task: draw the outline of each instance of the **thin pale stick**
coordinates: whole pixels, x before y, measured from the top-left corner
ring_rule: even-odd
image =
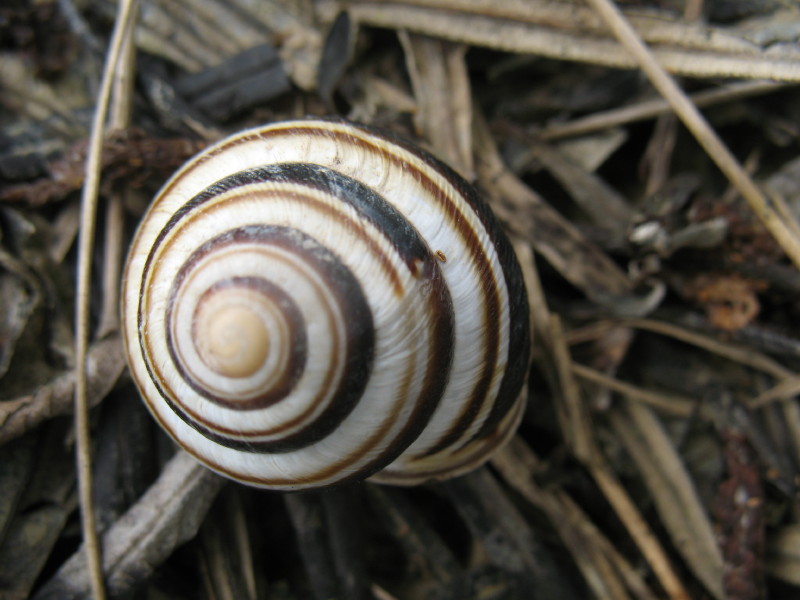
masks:
[[[537,487],[530,476],[536,467],[528,463],[537,464],[538,460],[522,441],[515,438],[509,445],[504,447],[493,456],[491,463],[507,482],[514,489],[532,505],[537,507],[547,515],[571,554],[576,565],[583,575],[587,585],[592,589],[596,598],[611,598],[626,599],[630,597],[626,592],[618,573],[611,568],[608,552],[598,552],[598,539],[600,535],[576,506],[578,515],[565,506],[564,494],[550,488],[546,490]],[[532,460],[525,461],[526,456]]]
[[[648,561],[650,566],[670,599],[675,600],[688,600],[690,596],[674,571],[665,553],[652,530],[645,519],[631,499],[629,495],[599,454],[596,459],[588,466],[596,483],[622,523]]]
[[[597,454],[597,450],[591,427],[591,416],[585,404],[582,400],[580,390],[572,371],[572,359],[565,341],[561,322],[557,315],[551,315],[548,332],[552,345],[551,350],[558,375],[562,398],[558,408],[559,418],[562,430],[573,453],[581,461],[589,465]]]
[[[127,189],[114,191],[108,200],[106,208],[102,284],[102,301],[97,336],[101,338],[119,329],[119,285],[123,250],[122,246],[124,222],[123,194],[129,193]],[[125,32],[118,68],[114,70],[108,120],[108,129],[113,131],[126,129],[130,123],[134,79],[136,48],[133,42],[133,28],[128,28]]]
[[[800,375],[782,381],[773,387],[766,390],[748,402],[747,405],[749,409],[754,410],[762,408],[778,401],[783,401],[796,395],[800,395]]]
[[[615,477],[598,448],[590,426],[591,418],[580,396],[579,387],[573,376],[572,359],[565,342],[558,318],[553,315],[549,329],[553,345],[553,353],[557,368],[563,399],[559,408],[559,417],[566,440],[574,455],[590,470],[591,474],[649,564],[663,588],[672,600],[683,600],[689,598],[661,545],[623,487]]]
[[[796,266],[800,267],[800,241],[783,221],[743,168],[710,126],[696,107],[656,59],[616,6],[611,0],[587,0],[601,16],[617,38],[627,49],[654,86],[670,104],[677,115],[720,169],[743,196],[758,217]]]
[[[108,53],[91,129],[86,162],[85,181],[82,192],[79,240],[75,327],[75,407],[76,453],[82,520],[82,530],[93,597],[97,600],[104,600],[106,596],[103,580],[101,555],[97,536],[92,495],[91,452],[86,366],[89,333],[91,266],[97,198],[99,190],[100,172],[104,128],[113,78],[113,72],[118,62],[126,29],[129,25],[135,0],[120,0],[120,6]]]
[[[688,397],[671,394],[663,394],[650,391],[611,377],[588,367],[572,362],[571,367],[572,372],[578,377],[594,383],[621,394],[633,400],[644,403],[665,414],[674,416],[687,417],[700,413],[703,418],[709,420],[714,416],[708,411],[700,407],[698,401]]]
[[[672,111],[670,105],[662,98],[644,101],[632,105],[592,114],[586,117],[551,125],[536,133],[537,137],[548,141],[595,132],[621,125],[653,118]],[[707,107],[722,103],[785,89],[793,84],[759,80],[738,82],[713,89],[699,92],[690,96],[691,101],[698,107]]]
[[[707,336],[664,322],[648,319],[624,319],[619,321],[620,324],[668,336],[724,357],[728,359],[767,373],[780,380],[791,378],[796,374],[765,355],[746,348],[719,341]]]
[[[561,60],[568,60],[619,68],[637,68],[636,61],[625,48],[607,35],[601,19],[577,2],[520,0],[514,3],[520,10],[510,6],[509,2],[486,1],[478,3],[422,0],[382,1],[348,2],[348,12],[355,21],[363,25],[407,30],[471,45],[520,54],[529,54]],[[657,46],[653,51],[665,68],[678,75],[704,78],[719,77],[800,81],[800,66],[791,52],[780,53],[766,50],[727,30],[671,21],[661,16],[646,17],[641,14],[631,16],[642,35]]]

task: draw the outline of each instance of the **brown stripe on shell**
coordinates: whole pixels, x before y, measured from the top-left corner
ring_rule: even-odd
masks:
[[[316,485],[320,482],[333,479],[335,484],[361,480],[380,469],[384,464],[377,467],[372,463],[363,469],[355,470],[345,477],[337,477],[342,472],[348,471],[353,459],[354,453],[344,455],[326,468],[311,475],[302,477],[296,474],[286,477],[263,477],[249,476],[237,471],[227,469],[217,462],[199,453],[187,445],[184,449],[201,462],[218,472],[240,482],[257,486],[280,488],[291,488]],[[361,444],[356,453],[358,457],[363,456],[369,449],[373,447],[388,433],[394,420],[399,418],[402,408],[401,403],[395,403],[394,410],[381,426],[373,430],[372,434]],[[176,435],[159,417],[158,419],[161,424],[175,439],[179,439]]]
[[[512,405],[522,380],[518,369],[507,369],[497,398],[486,398],[485,394],[491,385],[498,356],[499,338],[497,333],[502,316],[496,281],[477,236],[450,197],[423,171],[406,162],[402,157],[366,139],[344,131],[338,131],[318,126],[319,121],[299,121],[255,131],[235,138],[214,148],[204,160],[227,151],[231,147],[253,141],[267,141],[270,137],[304,135],[327,137],[378,154],[411,174],[443,209],[442,213],[461,237],[482,280],[481,289],[486,293],[482,329],[485,333],[483,368],[462,414],[430,452],[436,452],[459,438],[465,427],[469,426],[487,402],[494,403],[486,422],[477,435],[481,435],[503,416]],[[350,127],[394,144],[420,159],[456,188],[476,214],[497,248],[505,239],[488,210],[462,178],[438,160],[391,133],[370,127],[350,125]],[[528,348],[527,337],[527,305],[524,310],[515,310],[511,322],[514,333],[519,332],[514,354],[509,353],[509,363],[516,356],[524,357],[523,362],[527,365]],[[525,327],[515,327],[514,323],[525,321]],[[330,121],[334,125],[344,125],[339,121]],[[506,271],[507,284],[510,276],[515,275]],[[517,281],[522,282],[517,268]],[[187,167],[188,171],[194,168],[194,164]]]
[[[526,291],[521,271],[512,246],[489,207],[478,195],[475,189],[450,167],[433,156],[392,132],[363,125],[354,125],[368,135],[377,136],[390,143],[395,144],[419,158],[449,182],[466,202],[478,218],[497,252],[498,260],[503,272],[509,303],[509,339],[508,356],[505,371],[490,412],[482,426],[466,443],[489,433],[515,403],[525,379],[529,363],[530,343],[529,315]]]
[[[223,234],[217,238],[227,237],[226,243],[259,243],[281,247],[303,257],[304,261],[325,281],[340,308],[340,313],[348,317],[345,321],[346,339],[345,364],[342,369],[344,375],[325,410],[303,429],[279,440],[259,441],[251,438],[279,433],[288,428],[287,424],[264,431],[243,433],[214,425],[200,415],[181,404],[161,376],[153,377],[159,392],[175,414],[207,438],[227,447],[254,452],[285,452],[317,442],[334,430],[356,405],[368,381],[373,359],[374,339],[371,312],[358,282],[335,258],[329,251],[301,232],[278,226],[246,226]],[[158,371],[157,367],[145,356],[145,365],[154,376]],[[302,422],[301,414],[293,422]],[[145,340],[140,340],[143,348],[147,347]],[[313,404],[307,412],[313,412]]]
[[[188,423],[192,421],[198,425],[198,431],[208,431],[210,436],[214,431],[218,434],[241,438],[244,437],[253,438],[277,435],[285,431],[292,429],[304,421],[314,410],[314,404],[292,419],[274,428],[250,431],[247,435],[238,429],[224,428],[183,404],[179,397],[169,385],[157,365],[148,359],[155,354],[149,343],[149,337],[142,337],[143,355],[147,357],[145,364],[151,374],[158,377],[157,387],[163,398],[176,414]],[[334,364],[332,369],[327,373],[322,388],[328,390],[333,383],[334,374],[338,369],[338,365]],[[317,264],[315,271],[323,277],[327,272],[326,268],[328,263]],[[337,299],[341,308],[346,306],[347,294],[339,294]],[[173,358],[176,369],[185,381],[190,383],[178,367]],[[170,306],[165,323],[169,326],[169,318]],[[329,314],[329,320],[335,319],[335,315]],[[179,273],[176,279],[187,276]],[[339,343],[337,338],[333,343],[338,347]],[[177,287],[179,283],[173,283],[173,288]],[[339,360],[340,356],[335,356],[334,361]],[[336,335],[337,331],[332,331],[331,335]],[[204,392],[202,396],[209,398]],[[269,257],[274,259],[274,254]],[[309,283],[316,286],[314,282]]]
[[[434,330],[430,339],[428,369],[418,401],[406,427],[395,443],[384,451],[379,459],[374,460],[360,470],[360,478],[373,474],[396,459],[410,444],[418,436],[421,429],[416,426],[417,423],[427,424],[439,402],[447,386],[450,365],[453,359],[454,323],[450,296],[444,294],[448,291],[437,263],[426,263],[420,275],[421,279],[432,277],[437,282],[429,288],[442,295],[434,307],[433,316]],[[356,479],[355,475],[347,479]]]
[[[158,235],[153,243],[153,249],[163,244],[176,225],[180,222],[182,227],[187,227],[197,218],[206,217],[212,208],[221,210],[227,203],[238,201],[251,195],[256,196],[260,201],[281,199],[305,204],[320,213],[333,222],[337,222],[341,228],[356,233],[363,229],[360,223],[314,197],[302,193],[298,190],[261,188],[256,184],[248,183],[248,190],[244,195],[226,194],[222,196],[223,192],[241,192],[235,188],[217,191],[213,194],[207,193],[196,196],[176,211]],[[359,236],[365,242],[378,261],[395,294],[400,296],[405,292],[399,275],[386,255],[370,236]],[[143,278],[152,265],[153,253],[151,252],[143,269]]]
[[[476,233],[468,224],[462,213],[447,193],[424,171],[403,160],[402,156],[390,152],[389,148],[381,147],[369,140],[349,133],[315,127],[304,127],[300,124],[293,123],[284,127],[277,127],[260,133],[262,139],[274,134],[296,135],[304,133],[332,137],[339,141],[374,152],[410,173],[430,196],[432,200],[440,205],[443,213],[460,236],[481,279],[481,288],[485,295],[485,301],[481,329],[484,333],[482,369],[463,411],[427,454],[433,454],[447,447],[459,439],[481,412],[484,405],[495,402],[495,398],[488,398],[487,393],[494,377],[499,347],[499,337],[498,332],[502,315],[496,280]],[[417,149],[401,145],[393,137],[386,137],[369,128],[355,127],[371,135],[379,135],[383,139],[398,145],[416,156],[451,183],[461,178],[432,156],[422,153]],[[502,409],[495,412],[495,419],[501,418],[513,403],[513,397]],[[462,188],[469,189],[465,183]]]
[[[462,443],[468,444],[473,440],[488,434],[513,406],[526,376],[530,352],[527,296],[520,268],[510,243],[486,204],[479,198],[474,188],[448,166],[431,155],[391,132],[363,125],[354,125],[357,129],[400,147],[421,160],[451,184],[477,216],[497,252],[506,285],[509,303],[509,344],[506,368],[495,398],[487,399],[481,398],[481,389],[486,390],[491,382],[491,374],[488,370],[493,368],[497,356],[492,360],[487,359],[483,376],[477,383],[466,410],[458,421],[425,455],[430,455],[446,448],[457,441],[464,429],[480,411],[484,401],[493,401],[491,409],[482,426],[473,436]],[[493,316],[498,320],[502,318],[499,307],[499,299],[496,295],[487,297],[486,326],[494,332],[488,325]],[[483,290],[494,294],[496,282],[485,262],[479,268],[479,272],[484,275]],[[474,258],[482,255],[482,248],[476,238],[472,238],[464,242]],[[430,193],[437,188],[432,180],[419,170],[415,170],[417,178]],[[499,340],[495,336],[486,341],[490,348],[498,348]],[[456,215],[455,225],[465,222]],[[449,197],[443,191],[435,198]],[[459,232],[463,233],[467,229],[459,227]],[[372,145],[379,152],[383,150]],[[457,212],[451,208],[451,215]]]
[[[399,418],[403,408],[402,403],[395,403],[394,409],[381,425],[373,430],[370,436],[363,441],[354,451],[340,457],[335,463],[331,463],[327,468],[305,477],[294,475],[287,477],[262,477],[246,476],[239,472],[226,469],[214,461],[190,448],[185,449],[201,462],[220,473],[243,483],[258,486],[289,489],[306,486],[318,486],[320,482],[331,480],[337,485],[354,481],[359,481],[379,471],[400,454],[405,447],[402,443],[393,453],[391,459],[387,461],[384,454],[359,469],[351,471],[347,476],[341,477],[340,473],[350,470],[354,458],[359,459],[387,435],[393,423]],[[410,377],[406,377],[400,387],[400,397],[405,396],[410,385]],[[414,413],[409,422],[413,422],[419,415]],[[158,419],[167,431],[171,431],[162,421]]]
[[[523,389],[522,395],[517,398],[511,409],[500,422],[496,423],[494,428],[488,433],[465,444],[450,454],[443,454],[441,458],[441,466],[419,470],[403,470],[401,466],[396,469],[389,467],[372,476],[371,480],[378,483],[396,485],[415,485],[445,479],[463,474],[477,468],[486,462],[494,452],[506,443],[514,434],[524,413],[526,404]],[[437,457],[427,457],[427,461],[435,460]]]
[[[437,359],[428,363],[421,394],[414,405],[414,415],[395,442],[387,447],[375,469],[393,460],[417,437],[427,424],[446,388],[449,376],[449,366],[452,362],[454,328],[452,302],[441,271],[429,248],[417,230],[384,198],[362,184],[332,169],[305,163],[281,163],[241,171],[212,185],[197,197],[200,203],[205,195],[211,197],[250,183],[262,185],[269,181],[276,183],[293,182],[324,193],[352,206],[361,218],[371,223],[404,261],[413,275],[422,282],[420,288],[428,295],[433,327],[430,337],[431,349],[429,355]],[[351,231],[358,231],[361,227],[354,227]]]
[[[402,409],[401,403],[395,403],[395,408],[379,427],[374,429],[369,437],[364,440],[358,447],[324,469],[306,477],[293,476],[280,478],[275,476],[271,478],[247,476],[227,469],[190,449],[186,449],[196,458],[217,471],[243,483],[258,486],[290,489],[305,486],[319,486],[320,482],[331,480],[337,485],[349,482],[359,481],[376,473],[401,454],[406,445],[397,443],[391,450],[391,458],[387,459],[388,451],[357,470],[352,470],[347,476],[341,477],[341,473],[350,470],[354,457],[357,461],[386,436],[393,423],[399,416]],[[428,410],[419,404],[409,420],[410,424],[422,415],[418,413]],[[402,388],[411,385],[407,377],[401,389],[401,394],[406,395]],[[447,347],[441,349],[447,352]],[[401,438],[407,437],[402,433]]]
[[[213,393],[196,382],[186,370],[178,355],[173,336],[173,314],[176,296],[181,284],[191,269],[209,253],[240,241],[235,239],[221,241],[216,237],[216,244],[205,244],[196,250],[183,266],[173,282],[168,299],[165,326],[166,345],[175,369],[184,381],[188,385],[199,395],[216,404],[232,410],[254,410],[266,408],[284,399],[293,389],[303,372],[307,358],[307,344],[304,319],[296,303],[274,283],[266,279],[251,277],[236,277],[218,281],[207,290],[198,302],[198,306],[214,294],[224,289],[243,287],[259,293],[272,300],[275,305],[279,306],[285,319],[289,326],[290,337],[288,357],[289,361],[281,377],[270,389],[250,398],[233,400]],[[192,327],[192,337],[196,339],[194,321]],[[192,417],[199,419],[199,414]]]
[[[181,229],[190,226],[195,218],[213,216],[214,211],[224,212],[226,203],[237,201],[238,196],[229,196],[220,201],[211,203],[212,198],[207,198],[202,202],[196,203],[191,211],[182,212]],[[303,202],[317,209],[331,219],[339,217],[355,228],[355,222],[316,199],[298,194],[287,194],[280,191],[261,190],[260,199],[291,197],[294,202]],[[165,379],[158,370],[156,365],[145,359],[145,364],[168,405],[181,404],[176,394],[170,389]],[[276,434],[296,426],[314,410],[312,406],[292,420],[286,422],[282,427],[251,432],[250,437],[260,437]],[[145,298],[144,291],[146,287],[147,273],[151,266],[155,263],[154,274],[157,269],[157,255],[154,251],[168,238],[159,235],[159,244],[154,243],[143,270],[141,298]],[[199,423],[203,423],[208,430],[215,429],[224,434],[242,436],[242,432],[236,430],[220,428],[193,411],[182,405],[180,406]],[[153,351],[145,341],[149,339],[143,336],[143,308],[140,303],[138,316],[139,320],[140,344],[143,348],[143,357],[153,356]],[[172,231],[179,221],[174,218],[170,220],[169,230]],[[330,383],[335,368],[329,373],[326,385]],[[326,270],[323,265],[318,271],[324,276]],[[389,261],[386,257],[382,264],[389,265]],[[395,280],[399,282],[399,277],[392,271]],[[158,278],[153,274],[150,279]],[[346,302],[339,305],[347,306]]]
[[[436,404],[447,384],[447,370],[440,361],[429,365],[423,387],[422,399],[415,404],[414,415],[408,424],[380,460],[373,461],[361,472],[361,476],[379,469],[400,454],[404,449],[418,434],[435,408]],[[442,357],[447,365],[452,358],[452,347],[453,329],[451,301],[438,266],[429,253],[422,257],[426,272],[425,277],[430,280],[430,285],[425,285],[424,289],[435,290],[433,305],[435,308],[433,321],[435,332],[430,339],[434,347],[432,356]],[[186,217],[177,213],[165,229],[172,229],[178,221]],[[362,455],[369,451],[371,442],[364,445],[358,450]],[[213,185],[214,189],[208,196],[224,191]],[[201,204],[208,199],[194,199],[195,204]],[[420,258],[415,255],[413,264],[418,266]],[[351,452],[349,460],[357,457]],[[391,231],[392,235],[397,235],[397,231]],[[335,176],[343,178],[338,172]],[[387,428],[392,421],[387,421]]]
[[[173,231],[180,222],[181,230],[192,225],[195,218],[207,218],[214,215],[214,211],[224,212],[227,202],[237,202],[241,196],[231,194],[220,199],[210,193],[205,193],[202,198],[198,195],[176,212],[162,231],[154,244],[143,269],[141,298],[145,298],[144,291],[147,285],[148,271],[157,271],[157,249],[164,244],[168,244],[168,238],[166,234]],[[342,228],[355,232],[360,228],[361,224],[314,197],[287,190],[257,189],[260,200],[275,199],[288,199],[294,202],[301,203],[319,212],[332,222],[338,222]],[[392,283],[396,295],[401,295],[403,290],[399,275],[392,265],[390,260],[369,236],[361,236],[374,252],[386,276]],[[145,358],[145,363],[152,378],[169,405],[181,404],[176,394],[172,392],[155,364]],[[286,423],[284,427],[252,432],[249,437],[261,437],[275,434],[298,425],[314,408],[310,408],[296,418]],[[219,428],[198,414],[181,405],[183,409],[208,430],[216,429],[221,433],[243,437],[241,432]],[[153,352],[143,335],[143,308],[140,303],[138,316],[139,320],[140,344],[143,348],[143,357],[152,356]],[[155,273],[149,277],[155,279]]]
[[[248,170],[248,177],[253,177],[260,181],[277,174],[334,196],[356,208],[360,217],[371,223],[389,242],[411,271],[421,282],[419,289],[426,295],[425,300],[431,314],[430,350],[428,356],[433,357],[428,363],[421,391],[407,424],[391,444],[384,449],[379,458],[371,462],[360,471],[362,476],[380,469],[401,454],[426,426],[447,386],[453,354],[454,324],[452,302],[443,275],[435,258],[417,230],[383,197],[356,181],[334,170],[304,163],[283,164]],[[360,455],[349,453],[351,458],[360,459]],[[364,446],[363,455],[370,447]]]

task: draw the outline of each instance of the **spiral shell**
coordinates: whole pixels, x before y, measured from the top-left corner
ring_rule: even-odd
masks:
[[[123,323],[130,370],[152,414],[178,443],[213,470],[248,484],[282,490],[317,487],[370,476],[383,483],[412,484],[458,475],[479,465],[514,432],[524,406],[521,391],[528,360],[528,310],[520,270],[507,239],[470,186],[436,159],[385,132],[343,122],[303,120],[250,129],[220,142],[191,160],[162,188],[142,222],[130,251],[123,284]]]

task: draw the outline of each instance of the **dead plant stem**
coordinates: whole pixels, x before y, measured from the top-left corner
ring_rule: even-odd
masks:
[[[86,359],[89,339],[91,264],[100,176],[100,166],[105,125],[114,72],[117,67],[127,29],[132,22],[133,8],[137,0],[120,0],[119,9],[108,52],[91,128],[86,162],[85,179],[81,201],[81,222],[79,234],[78,267],[75,324],[75,407],[76,453],[82,520],[82,531],[93,598],[97,600],[104,600],[106,596],[103,579],[102,558],[97,536],[92,493],[90,425],[87,386]]]

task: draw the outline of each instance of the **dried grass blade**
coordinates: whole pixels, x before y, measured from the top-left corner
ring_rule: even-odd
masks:
[[[583,462],[603,494],[646,559],[667,595],[674,600],[688,600],[689,596],[661,545],[650,527],[604,458],[595,440],[588,411],[581,397],[578,385],[574,378],[571,357],[557,317],[552,317],[549,330],[562,398],[559,408],[559,418],[566,441],[577,458]]]
[[[529,306],[529,318],[531,340],[536,341],[539,336],[545,336],[543,343],[547,343],[546,335],[547,325],[550,320],[550,314],[540,279],[538,275],[534,254],[529,244],[515,238],[512,242],[518,260],[520,264],[527,293]]]
[[[762,408],[777,401],[785,400],[793,396],[800,395],[800,375],[795,376],[781,381],[779,383],[761,393],[747,403],[748,408],[754,410]]]
[[[470,83],[465,60],[466,46],[448,43],[441,40],[399,31],[398,36],[404,51],[407,68],[417,105],[414,120],[416,132],[430,142],[436,154],[468,180],[475,178],[472,151],[472,107]]]
[[[711,411],[704,407],[699,405],[698,401],[689,397],[672,394],[666,394],[650,391],[610,376],[580,364],[572,363],[571,370],[577,377],[587,380],[623,395],[630,399],[646,404],[666,414],[681,417],[687,417],[698,415],[702,418],[709,420],[713,418]]]
[[[630,597],[626,589],[642,600],[654,600],[655,596],[636,571],[603,534],[567,493],[559,489],[539,487],[531,478],[531,474],[536,472],[539,460],[522,440],[516,437],[508,446],[498,452],[492,460],[492,464],[500,473],[509,485],[517,491],[522,497],[545,513],[569,549],[578,567],[597,598],[618,600]]]
[[[410,9],[417,7],[489,17],[496,19],[546,26],[557,30],[593,36],[607,36],[608,32],[601,17],[581,0],[506,0],[501,3],[494,0],[352,0],[350,4],[371,6],[403,5]],[[655,7],[645,10],[634,6],[622,11],[640,36],[646,41],[660,45],[707,51],[729,52],[756,55],[762,53],[762,47],[750,40],[746,34],[742,34],[734,27],[717,27],[705,24],[687,16],[683,19],[676,18],[672,12],[660,11]]]
[[[672,112],[669,104],[662,97],[600,112],[561,123],[550,124],[535,135],[540,139],[550,141],[568,137],[581,135],[630,123],[654,118]],[[707,107],[785,89],[793,84],[759,80],[736,82],[690,95],[690,99],[697,107]]]
[[[716,542],[711,523],[702,505],[692,482],[672,444],[657,419],[648,408],[640,404],[623,401],[610,414],[611,423],[617,435],[636,464],[665,527],[678,551],[684,558],[689,568],[716,598],[722,598],[724,594],[722,583],[723,571],[723,560]]]
[[[650,527],[610,468],[598,456],[591,468],[593,478],[639,548],[670,599],[675,600],[688,600],[690,596],[682,584],[665,553]]]
[[[125,39],[129,37],[127,31],[133,26],[136,0],[121,0],[105,65],[91,130],[86,162],[85,179],[81,201],[81,224],[79,232],[78,268],[76,301],[75,354],[76,373],[75,380],[75,416],[77,464],[82,520],[82,531],[91,579],[92,596],[97,600],[105,599],[101,557],[95,526],[92,492],[89,408],[87,397],[87,384],[86,363],[89,335],[89,315],[92,250],[93,246],[96,209],[100,178],[100,168],[104,129],[115,71],[121,56]]]
[[[97,336],[101,338],[119,329],[119,305],[120,279],[123,249],[123,233],[124,227],[123,194],[127,192],[116,190],[108,200],[105,223],[102,284],[102,299]],[[129,128],[132,106],[136,56],[132,25],[124,31],[123,47],[118,67],[113,73],[112,92],[108,120],[108,129],[112,131],[123,130]]]
[[[726,342],[721,342],[712,338],[669,323],[650,319],[625,319],[620,321],[624,325],[668,336],[680,341],[690,344],[723,357],[769,374],[779,380],[792,378],[795,374],[790,370],[765,355],[743,346],[736,346]]]
[[[499,16],[489,9],[479,9],[474,12],[416,5],[409,2],[359,2],[348,5],[351,16],[362,24],[393,29],[403,29],[458,42],[510,52],[530,54],[561,60],[567,60],[618,68],[635,68],[638,64],[617,42],[599,35],[592,29],[584,27],[572,30],[519,20],[515,15]],[[774,56],[753,44],[747,44],[745,40],[717,42],[726,36],[720,31],[709,28],[704,32],[691,24],[680,25],[678,30],[684,33],[698,31],[694,34],[666,33],[654,25],[641,28],[660,47],[653,51],[660,64],[676,75],[701,78],[732,77],[786,81],[800,81],[800,64],[794,55]],[[660,46],[665,39],[668,44]],[[573,18],[571,23],[580,22]]]
[[[580,389],[572,371],[572,361],[564,336],[560,319],[555,315],[551,315],[548,331],[549,339],[552,344],[551,350],[557,371],[562,398],[557,407],[560,425],[568,445],[576,457],[585,464],[591,464],[598,454],[591,428],[591,417],[587,408],[581,397]]]

